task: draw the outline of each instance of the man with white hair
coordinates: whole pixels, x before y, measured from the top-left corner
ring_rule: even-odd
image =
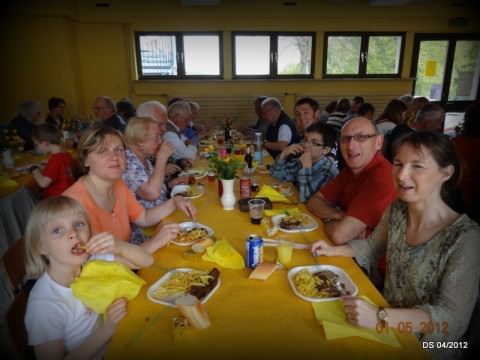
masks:
[[[155,120],[159,127],[162,136],[164,135],[167,129],[168,116],[166,107],[161,103],[157,101],[151,100],[153,101],[148,101],[143,103],[138,106],[137,111],[137,116],[142,117],[149,117]]]
[[[163,104],[158,101],[151,100],[143,103],[138,106],[137,111],[137,116],[142,117],[149,117],[153,119],[157,122],[163,141],[161,145],[161,150],[163,146],[166,151],[170,151],[170,149],[173,145],[169,142],[165,140],[164,136],[167,130],[167,125],[168,119],[167,108]],[[181,168],[177,165],[173,163],[167,163],[165,170],[165,176],[168,178],[173,175],[177,173],[181,172]]]
[[[183,132],[188,125],[191,117],[191,109],[189,104],[184,101],[176,101],[168,107],[168,113],[167,130],[164,136],[164,140],[167,141],[174,146],[176,150],[172,157],[176,160],[184,158],[194,161],[196,157],[197,149],[191,140],[186,137]]]
[[[263,101],[261,105],[263,119],[269,123],[266,134],[266,138],[263,145],[274,159],[288,146],[292,144],[296,140],[297,136],[295,125],[292,119],[283,111],[283,107],[278,99],[274,97],[270,97]]]

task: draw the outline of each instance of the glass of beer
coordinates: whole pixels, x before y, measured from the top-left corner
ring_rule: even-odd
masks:
[[[250,219],[252,224],[260,224],[263,217],[264,208],[265,204],[265,200],[259,199],[250,199],[248,202],[250,215]]]

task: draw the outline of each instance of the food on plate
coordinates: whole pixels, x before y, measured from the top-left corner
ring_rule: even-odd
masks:
[[[184,244],[188,244],[204,239],[208,238],[208,232],[205,228],[195,227],[197,228],[193,228],[179,231],[179,232],[175,241],[177,243]]]
[[[201,300],[209,294],[217,284],[220,275],[220,271],[216,268],[213,268],[208,274],[209,278],[207,283],[205,284],[192,284],[192,285],[189,289],[189,294],[190,294]]]
[[[198,196],[202,194],[202,189],[200,186],[196,185],[192,185],[184,191],[182,192],[177,193],[176,195],[180,195],[186,197],[194,197]],[[194,179],[193,180],[194,182]]]
[[[282,218],[279,225],[282,229],[293,230],[301,228],[305,225],[308,224],[308,217],[303,214],[295,214],[293,215],[288,215]]]
[[[249,279],[265,280],[269,277],[270,277],[272,273],[276,270],[277,266],[276,264],[272,263],[261,263],[252,271],[249,277]]]
[[[350,292],[345,290],[345,286],[342,282],[340,285],[343,289],[339,289],[322,271],[311,274],[308,270],[304,269],[295,274],[294,279],[294,283],[297,290],[303,295],[307,297],[318,298],[323,298],[338,297],[342,296],[342,292],[346,295],[350,295]]]
[[[172,297],[190,294],[196,297],[200,300],[207,295],[214,288],[218,281],[220,273],[218,269],[214,268],[208,273],[204,271],[193,271],[183,272],[179,271],[174,273],[170,278],[151,293],[151,295],[154,299],[161,300]],[[202,291],[198,290],[202,287]]]

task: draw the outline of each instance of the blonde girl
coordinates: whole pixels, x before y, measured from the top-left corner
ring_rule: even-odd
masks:
[[[82,206],[73,198],[58,196],[44,200],[34,209],[28,222],[25,235],[27,276],[38,279],[29,296],[25,320],[30,345],[34,347],[36,359],[91,358],[102,358],[107,344],[113,335],[118,324],[126,315],[126,300],[121,298],[114,301],[107,310],[105,322],[101,322],[100,316],[90,310],[72,295],[71,284],[80,273],[82,265],[90,255],[110,261],[118,261],[132,268],[139,268],[151,265],[153,261],[152,257],[140,247],[115,239],[111,234],[104,232],[90,237],[90,223]]]

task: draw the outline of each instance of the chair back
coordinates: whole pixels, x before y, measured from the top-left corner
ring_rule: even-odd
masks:
[[[10,282],[13,293],[16,294],[22,289],[24,283],[24,279],[26,274],[25,255],[25,246],[24,239],[20,238],[13,243],[7,250],[4,254],[2,260],[2,264],[4,268]]]
[[[12,343],[20,359],[30,358],[28,344],[28,337],[24,322],[24,318],[26,310],[28,298],[28,294],[22,290],[17,295],[7,310],[6,321],[7,329]]]

